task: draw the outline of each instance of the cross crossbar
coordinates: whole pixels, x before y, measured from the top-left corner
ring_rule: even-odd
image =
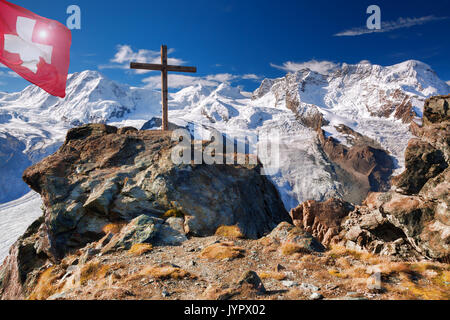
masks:
[[[151,64],[145,63],[131,62],[130,67],[132,69],[136,69],[157,71],[161,71],[161,79],[162,83],[161,87],[162,101],[162,131],[168,131],[168,72],[178,72],[197,73],[197,67],[192,67],[178,66],[168,65],[167,46],[162,44],[161,49],[161,64]]]

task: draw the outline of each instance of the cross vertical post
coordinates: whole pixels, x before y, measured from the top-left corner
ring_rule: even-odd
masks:
[[[167,46],[162,44],[161,49],[161,60],[162,70],[161,74],[162,86],[161,90],[162,98],[162,130],[164,131],[168,131],[168,75],[167,64],[168,60],[167,51]]]
[[[162,131],[169,131],[168,110],[168,72],[178,72],[197,73],[197,67],[190,67],[182,66],[168,65],[168,51],[166,45],[161,45],[161,64],[154,64],[135,62],[131,62],[130,68],[135,69],[146,70],[161,71],[161,78],[162,82],[161,86],[162,106]]]

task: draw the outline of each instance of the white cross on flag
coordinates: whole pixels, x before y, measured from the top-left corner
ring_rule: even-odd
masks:
[[[47,19],[37,15],[23,8],[8,2],[4,0],[0,0],[0,62],[7,66],[25,79],[38,86],[52,95],[64,98],[68,71],[70,62],[71,33],[69,29],[57,21]]]

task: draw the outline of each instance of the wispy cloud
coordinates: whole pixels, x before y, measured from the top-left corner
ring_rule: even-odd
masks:
[[[231,83],[242,80],[257,80],[262,79],[258,76],[253,74],[239,75],[235,75],[228,73],[222,73],[220,74],[215,74],[199,77],[201,76],[192,76],[177,74],[171,74],[168,80],[169,88],[176,89],[200,84],[206,86],[217,86],[222,83]],[[146,87],[154,89],[161,89],[161,78],[158,74],[158,76],[153,76],[142,79]]]
[[[99,69],[130,69],[130,62],[151,63],[157,64],[161,63],[161,55],[160,51],[141,49],[135,51],[128,45],[117,45],[117,51],[114,57],[110,60],[110,64],[102,65],[99,66]],[[184,60],[172,57],[168,59],[168,63],[174,65],[182,65],[186,63]],[[132,70],[138,74],[144,74],[150,72],[146,70]],[[176,50],[172,49],[168,49],[168,54],[172,53]]]
[[[450,80],[446,82],[450,87]]]
[[[400,18],[395,21],[387,21],[381,23],[381,29],[378,30],[376,29],[371,30],[366,27],[362,27],[354,28],[340,32],[334,35],[339,37],[344,36],[357,36],[365,34],[376,33],[383,33],[405,28],[409,28],[414,26],[426,24],[426,23],[448,19],[448,17],[438,17],[432,15],[426,16],[418,18]]]
[[[231,83],[243,80],[250,80],[257,81],[261,79],[261,77],[255,74],[250,74],[238,75],[227,73],[212,74],[204,76],[194,76],[174,73],[170,75],[168,80],[169,88],[176,89],[199,84],[207,86],[216,86],[222,83]],[[130,70],[130,62],[135,62],[161,64],[161,60],[160,51],[143,49],[135,51],[128,45],[118,45],[117,50],[113,58],[111,59],[109,64],[99,66],[99,69],[119,69]],[[161,76],[156,74],[142,80],[146,88],[161,89]],[[167,63],[174,65],[182,65],[186,63],[183,59],[170,57]],[[133,70],[134,73],[139,74],[147,73],[152,71],[140,70]],[[169,49],[168,54],[174,53],[175,49]]]
[[[317,72],[321,74],[328,74],[332,73],[335,69],[339,67],[339,65],[333,62],[324,60],[325,61],[318,61],[313,59],[309,61],[303,62],[293,62],[289,61],[284,63],[280,66],[272,63],[270,65],[275,68],[288,72],[294,72],[299,71],[305,69],[309,69],[313,71]]]
[[[0,71],[0,77],[5,78],[20,78],[20,76],[14,72],[12,71]]]

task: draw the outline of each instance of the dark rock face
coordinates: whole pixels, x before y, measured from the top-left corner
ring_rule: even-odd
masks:
[[[450,121],[450,95],[446,95],[448,96],[433,97],[427,100],[424,106],[424,124],[427,126],[434,124]]]
[[[40,268],[44,265],[48,258],[45,254],[39,253],[35,245],[39,235],[38,231],[43,222],[43,218],[40,218],[30,226],[23,236],[17,241],[11,249],[9,255],[3,263],[0,269],[0,300],[19,299],[23,299],[30,292],[27,292],[27,288],[33,285],[37,280],[39,274]]]
[[[448,166],[442,151],[435,148],[430,144],[419,139],[414,139],[410,141],[405,155],[406,165],[406,170],[399,176],[395,178],[394,182],[397,187],[397,191],[410,195],[419,193],[427,181],[435,177],[444,171]]]
[[[338,236],[341,230],[341,222],[354,208],[352,205],[341,200],[335,199],[330,199],[325,202],[308,201],[303,203],[298,207],[292,210],[290,214],[294,223],[298,227],[303,228],[310,233],[321,242],[324,246],[328,246],[334,242],[338,242],[337,236]]]
[[[357,208],[349,216],[343,224],[343,232],[341,236],[348,247],[363,249],[383,254],[397,256],[404,259],[414,259],[422,257],[443,261],[448,261],[450,256],[450,148],[450,121],[448,113],[449,96],[432,97],[426,102],[424,112],[424,123],[423,127],[413,126],[413,132],[419,137],[410,141],[406,154],[406,171],[393,179],[394,190],[384,193],[372,193],[365,201],[363,206]]]

